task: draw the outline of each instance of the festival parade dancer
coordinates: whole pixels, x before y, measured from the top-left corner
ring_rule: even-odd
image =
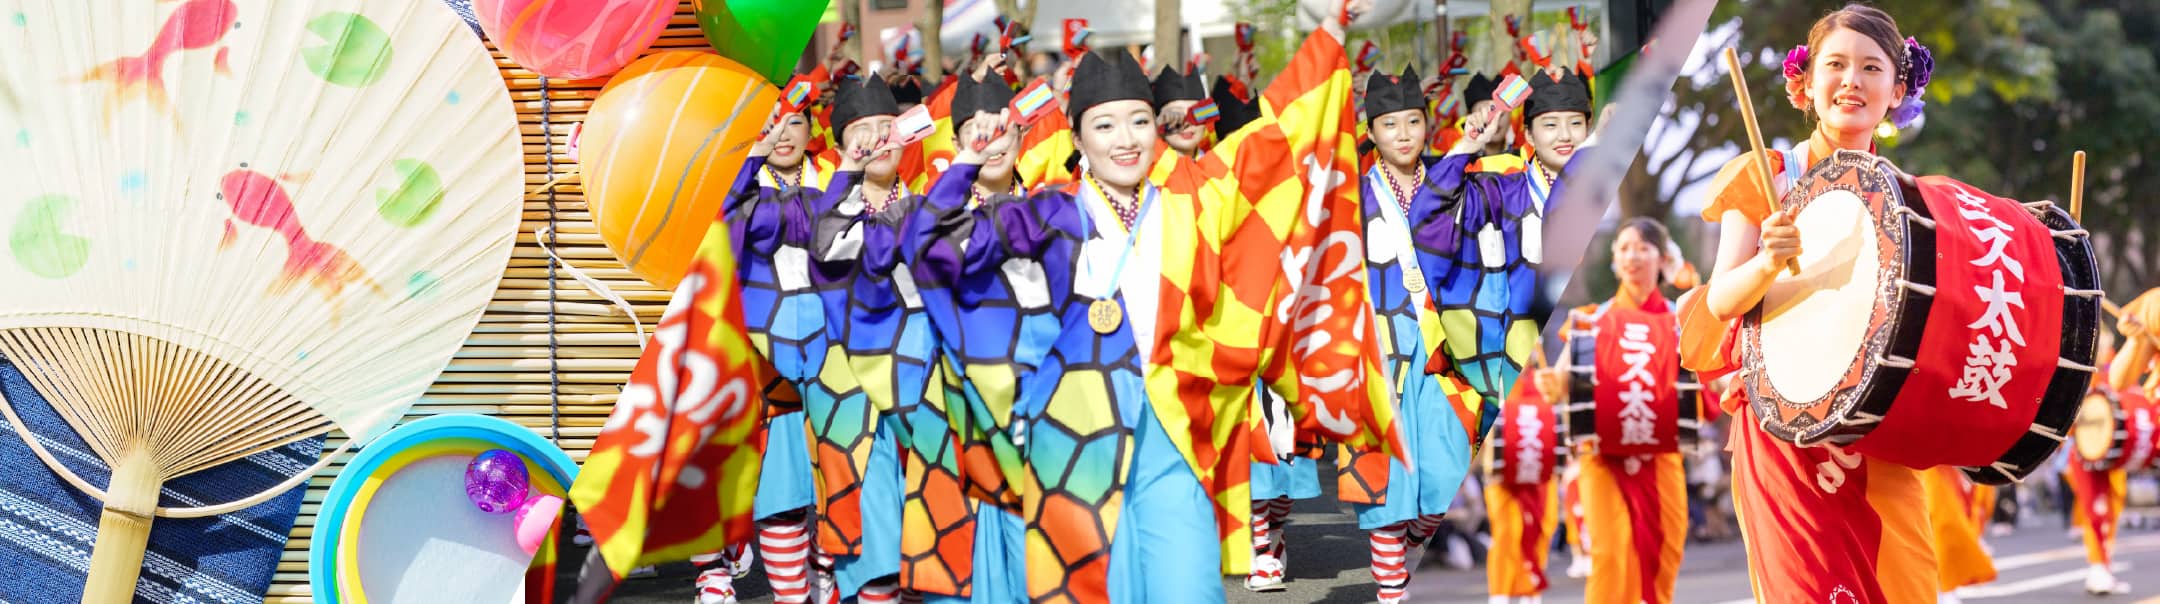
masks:
[[[1677,266],[1676,258],[1666,257],[1670,237],[1665,227],[1653,219],[1638,217],[1623,222],[1612,241],[1613,269],[1620,286],[1607,302],[1575,308],[1563,334],[1595,333],[1596,441],[1578,449],[1580,502],[1584,509],[1581,524],[1592,567],[1585,589],[1585,602],[1671,603],[1688,531],[1686,484],[1677,419],[1685,400],[1678,390],[1678,327],[1671,303],[1660,293],[1668,266]]]
[[[1077,67],[1067,110],[1087,166],[1074,187],[982,200],[969,210],[982,160],[1010,150],[1011,138],[993,135],[1010,120],[970,120],[954,165],[929,192],[922,208],[897,230],[866,229],[866,248],[878,248],[877,237],[904,235],[912,269],[928,306],[954,308],[962,325],[958,364],[987,406],[1012,410],[1007,432],[1024,448],[1023,516],[1028,524],[1028,597],[1040,601],[1218,601],[1224,598],[1219,574],[1248,574],[1251,536],[1245,530],[1251,387],[1262,378],[1299,395],[1300,418],[1352,416],[1355,426],[1310,425],[1363,448],[1388,449],[1392,419],[1376,388],[1378,368],[1354,326],[1363,288],[1356,278],[1311,281],[1325,273],[1288,274],[1276,257],[1294,251],[1330,257],[1312,246],[1344,224],[1297,222],[1301,216],[1357,216],[1339,181],[1282,178],[1346,164],[1348,140],[1340,140],[1347,91],[1339,21],[1328,21],[1266,94],[1274,110],[1196,162],[1158,144],[1149,81],[1129,55],[1086,55]],[[1343,305],[1331,319],[1297,327],[1261,311],[1277,304],[1307,313],[1309,304]],[[1340,346],[1295,350],[1288,346],[1298,332],[1329,333]],[[1314,375],[1353,375],[1348,382],[1325,384]]]
[[[1723,404],[1725,412],[1734,413],[1732,495],[1747,550],[1755,594],[1760,601],[1816,602],[1840,598],[1898,604],[1933,602],[1938,595],[1936,565],[1919,471],[1829,445],[1803,448],[1758,429],[1758,417],[1746,403],[1749,380],[1735,380]],[[1788,101],[1815,118],[1815,131],[1798,147],[1788,151],[1766,151],[1778,190],[1789,189],[1806,168],[1842,149],[1875,153],[1874,132],[1893,111],[1900,127],[1918,117],[1921,103],[1916,94],[1926,84],[1933,66],[1924,47],[1898,34],[1895,21],[1884,11],[1850,4],[1817,20],[1804,46],[1789,53],[1784,68]],[[1686,329],[1723,332],[1688,334],[1686,358],[1707,380],[1739,368],[1740,360],[1728,343],[1738,337],[1739,319],[1762,300],[1777,272],[1800,254],[1800,235],[1790,211],[1771,211],[1752,152],[1730,161],[1715,178],[1702,218],[1721,224],[1716,267],[1702,294],[1683,313],[1702,311],[1707,317],[1687,316]]]
[[[1557,488],[1558,453],[1562,450],[1556,413],[1561,392],[1556,383],[1547,384],[1535,379],[1518,380],[1494,427],[1494,442],[1488,450],[1486,483],[1484,493],[1492,540],[1487,557],[1487,584],[1490,604],[1541,604],[1543,592],[1551,586],[1546,573],[1553,537],[1560,523],[1560,500]],[[1554,374],[1540,362],[1531,372],[1540,377]]]
[[[1470,234],[1491,231],[1502,212],[1489,197],[1467,192],[1460,179],[1470,155],[1425,156],[1428,123],[1423,92],[1414,70],[1397,75],[1375,74],[1368,79],[1363,111],[1379,161],[1361,177],[1368,276],[1386,362],[1388,394],[1400,403],[1403,436],[1410,444],[1410,466],[1378,455],[1339,454],[1338,496],[1354,508],[1361,528],[1370,531],[1372,572],[1381,602],[1406,602],[1408,582],[1426,538],[1437,528],[1469,471],[1473,444],[1492,415],[1486,407],[1499,397],[1483,394],[1466,381],[1459,358],[1506,361],[1510,358],[1497,338],[1479,338],[1509,323],[1481,324],[1473,311],[1458,307],[1456,324],[1442,314],[1442,300],[1495,303],[1494,308],[1506,310],[1510,296],[1521,293],[1489,278],[1484,267],[1509,265],[1509,260],[1485,256],[1498,250],[1470,245]],[[1434,357],[1457,361],[1438,374],[1428,370]],[[1482,298],[1469,295],[1483,286],[1492,295]],[[1497,370],[1488,383],[1497,388],[1503,378]]]

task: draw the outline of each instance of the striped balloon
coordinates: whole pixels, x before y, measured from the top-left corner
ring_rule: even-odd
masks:
[[[691,50],[654,53],[627,66],[603,88],[586,118],[581,145],[580,165],[591,213],[605,243],[632,271],[655,285],[672,288],[683,275],[709,223],[714,220],[750,148],[779,97],[779,91],[750,69],[716,54]]]
[[[655,42],[680,4],[680,0],[471,0],[471,9],[483,31],[515,62],[536,73],[556,78],[583,79],[609,76],[636,58]]]

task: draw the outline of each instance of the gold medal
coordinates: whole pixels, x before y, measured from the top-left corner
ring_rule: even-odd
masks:
[[[1416,266],[1412,265],[1406,265],[1403,271],[1403,275],[1406,289],[1411,293],[1421,293],[1425,291],[1427,287],[1422,271]]]
[[[1098,299],[1089,306],[1089,322],[1092,328],[1100,334],[1112,334],[1122,322],[1123,316],[1122,309],[1116,301],[1109,299]]]

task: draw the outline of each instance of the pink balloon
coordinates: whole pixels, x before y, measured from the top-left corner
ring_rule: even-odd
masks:
[[[487,36],[513,60],[528,69],[548,77],[584,79],[610,75],[637,58],[655,42],[679,6],[681,0],[473,0],[473,10]]]
[[[525,553],[533,555],[545,540],[560,513],[564,502],[561,498],[551,495],[542,495],[528,500],[517,511],[514,517],[514,526],[516,541]]]

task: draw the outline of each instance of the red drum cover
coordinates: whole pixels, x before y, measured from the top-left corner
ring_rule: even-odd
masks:
[[[1599,454],[1616,456],[1676,452],[1680,447],[1678,377],[1678,333],[1674,314],[1612,307],[1607,308],[1597,322],[1595,409]]]

